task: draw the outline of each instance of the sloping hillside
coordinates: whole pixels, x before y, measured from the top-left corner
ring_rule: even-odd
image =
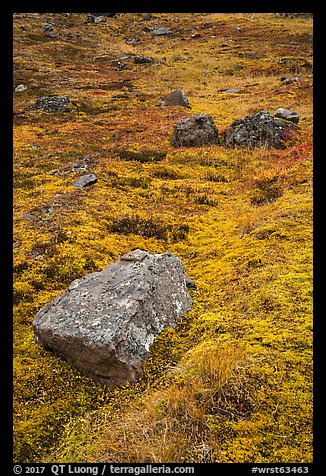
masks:
[[[120,14],[91,22],[87,14],[20,14],[14,14],[14,139],[14,361],[15,461],[26,462],[312,462],[312,17],[289,17],[272,14]],[[166,330],[156,338],[138,383],[111,390],[99,387],[66,362],[34,344],[32,322],[39,308],[65,290],[72,280],[100,269],[136,247],[158,254],[167,250],[179,256],[197,287],[191,291],[194,307],[174,330]],[[191,114],[206,113],[212,116],[220,134],[236,119],[265,109],[273,115],[279,107],[291,109],[300,115],[297,133],[285,149],[229,149],[225,145],[173,148],[169,141],[175,123]],[[42,96],[60,96],[70,98],[69,108],[57,113],[30,108]],[[191,109],[175,106],[162,107],[162,99],[178,87],[186,93]],[[82,189],[71,186],[75,180],[90,172],[97,175],[97,183]],[[167,28],[172,34],[155,36],[154,29]],[[138,56],[152,59],[145,62],[134,59]]]

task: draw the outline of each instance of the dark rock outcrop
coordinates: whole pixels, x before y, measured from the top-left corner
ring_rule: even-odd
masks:
[[[193,115],[186,119],[182,120],[174,126],[174,131],[170,139],[170,142],[173,147],[190,147],[194,146],[196,147],[215,144],[217,143],[218,135],[218,130],[211,116],[206,114],[200,114],[196,115]]]
[[[55,352],[74,365],[97,382],[110,387],[136,381],[142,366],[142,361],[148,354],[151,345],[156,335],[166,328],[175,326],[185,312],[192,308],[192,301],[187,291],[191,280],[187,280],[181,260],[172,253],[154,254],[138,249],[127,254],[114,263],[109,265],[102,272],[95,272],[74,281],[64,293],[43,307],[36,316],[33,323],[34,327],[35,341],[46,349]]]
[[[47,112],[61,112],[65,111],[70,103],[70,99],[66,97],[56,96],[47,96],[49,97],[44,97],[38,98],[35,104],[31,106],[30,105],[30,109],[39,109],[43,110]]]
[[[261,111],[259,112],[234,121],[226,130],[224,134],[225,141],[225,145],[232,148],[237,147],[257,148],[262,147],[269,149],[275,148],[278,149],[283,149],[286,145],[286,141],[290,138],[291,132],[295,127],[294,125],[286,123],[272,116],[266,111]]]
[[[139,64],[154,63],[155,61],[153,57],[145,57],[140,55],[136,55],[134,58],[134,62],[135,64]]]

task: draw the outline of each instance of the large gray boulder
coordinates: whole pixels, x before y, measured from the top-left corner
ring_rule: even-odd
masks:
[[[142,361],[147,355],[155,336],[167,327],[174,327],[183,315],[192,308],[192,301],[187,290],[192,282],[186,278],[181,260],[172,253],[154,254],[138,249],[125,255],[114,263],[109,265],[100,272],[95,272],[73,282],[66,291],[39,311],[33,322],[35,341],[47,350],[52,350],[74,365],[97,382],[110,387],[136,381],[142,366]]]
[[[226,146],[231,148],[238,147],[258,148],[260,147],[268,149],[282,149],[286,147],[286,141],[290,138],[292,130],[295,128],[294,124],[285,123],[281,120],[274,117],[265,110],[259,112],[234,121],[225,131],[224,136]]]
[[[211,116],[207,114],[199,114],[197,115],[193,115],[181,121],[175,125],[173,133],[170,139],[170,142],[173,147],[198,147],[200,146],[216,144],[218,139],[218,130]]]

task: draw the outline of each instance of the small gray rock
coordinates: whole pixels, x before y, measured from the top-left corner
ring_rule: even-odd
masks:
[[[52,206],[48,207],[47,206],[43,206],[39,208],[39,211],[43,213],[47,213],[52,214],[54,212],[54,208]]]
[[[117,15],[117,13],[90,13],[90,15],[92,15],[96,17],[96,16],[113,17]]]
[[[18,85],[15,89],[15,92],[23,92],[27,90],[29,88],[26,85],[22,84]]]
[[[54,29],[52,24],[48,24],[50,25],[46,25],[43,29],[44,32],[49,32],[54,30],[52,29]]]
[[[154,29],[152,32],[153,35],[156,36],[161,36],[172,35],[172,32],[169,30],[163,27],[162,28]]]
[[[298,82],[299,81],[299,77],[297,76],[293,76],[291,77],[281,77],[280,80],[281,78],[281,83],[282,85],[286,85],[290,84],[294,82]]]
[[[274,113],[274,117],[287,120],[296,124],[299,123],[299,114],[296,113],[290,110],[282,108],[278,108],[276,112]]]
[[[127,64],[121,61],[114,61],[113,60],[112,65],[118,67],[120,70],[131,69],[126,65]]]
[[[22,219],[27,220],[33,220],[37,218],[38,217],[34,214],[30,213],[25,213],[27,214],[22,215]]]
[[[239,93],[239,90],[232,88],[230,88],[224,91],[227,93],[232,93],[234,94]]]
[[[97,178],[96,175],[92,174],[88,174],[81,177],[71,184],[73,186],[78,189],[81,189],[97,182]]]
[[[106,22],[106,17],[102,15],[100,16],[96,16],[94,17],[94,21],[95,23]]]
[[[62,112],[66,110],[68,105],[70,104],[70,99],[65,97],[57,96],[50,96],[46,97],[42,97],[38,99],[37,100],[35,104],[29,107],[31,109],[41,109],[47,112]]]
[[[170,93],[163,101],[163,106],[181,106],[183,107],[190,108],[190,106],[187,98],[183,90],[179,88],[178,89]]]
[[[126,38],[125,41],[127,44],[132,45],[136,45],[139,41],[138,39],[134,38]]]
[[[146,57],[138,55],[137,54],[134,58],[134,60],[135,64],[139,64],[154,63],[155,61],[153,57]]]
[[[145,13],[142,15],[142,19],[146,21],[149,20],[153,19],[153,17],[151,13]]]

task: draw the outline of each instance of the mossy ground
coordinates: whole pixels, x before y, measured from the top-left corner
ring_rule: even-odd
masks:
[[[312,19],[304,18],[289,19],[272,14],[154,14],[152,21],[135,14],[121,14],[103,23],[85,23],[86,14],[17,14],[14,19],[14,87],[23,82],[30,89],[14,95],[14,358],[15,462],[79,462],[83,461],[148,462],[312,462],[312,44]],[[172,251],[183,260],[188,276],[196,281],[197,289],[192,292],[194,307],[174,330],[166,330],[156,339],[138,383],[110,391],[97,385],[58,357],[39,348],[33,341],[32,321],[39,308],[63,291],[72,280],[104,267],[135,247],[154,252]],[[300,114],[299,132],[286,150],[231,150],[222,146],[173,149],[168,142],[175,122],[194,113],[210,113],[221,132],[236,118],[264,109],[272,113],[279,107],[291,108]],[[73,102],[70,111],[53,114],[26,108],[42,95],[67,95]],[[176,107],[158,107],[159,99],[180,86],[186,93],[193,110]],[[126,61],[128,68],[120,70],[115,62],[126,53],[167,59],[164,63],[134,64],[132,57]],[[78,191],[70,184],[83,173],[93,172],[99,178],[95,185]],[[171,28],[172,37],[153,37],[145,26]],[[42,28],[53,19],[58,37],[47,37]],[[82,164],[84,155],[90,155],[87,172],[78,171],[74,164]],[[282,85],[281,76],[298,76],[298,81]],[[139,38],[136,46],[128,45],[124,38]],[[225,93],[227,88],[239,89],[239,94]],[[195,31],[202,36],[190,38]]]

